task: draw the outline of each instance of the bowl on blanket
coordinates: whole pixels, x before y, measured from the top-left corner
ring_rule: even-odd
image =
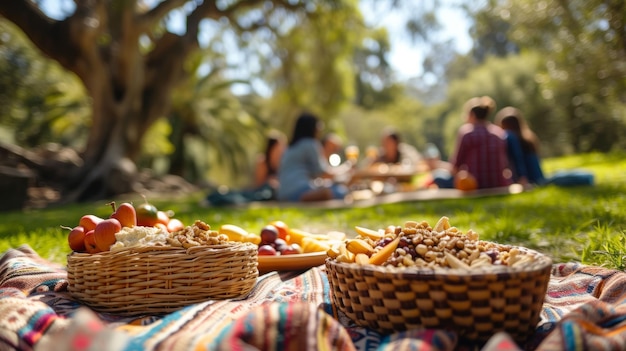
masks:
[[[519,343],[523,343],[533,334],[538,323],[551,272],[552,263],[550,258],[538,252],[516,246],[520,253],[534,256],[532,262],[514,267],[496,264],[469,269],[444,267],[399,267],[369,264],[343,263],[329,257],[325,262],[331,290],[331,298],[336,308],[360,326],[372,329],[384,334],[418,328],[430,328],[452,330],[465,340],[482,344],[499,331],[505,331]]]
[[[169,246],[141,246],[93,254],[75,252],[67,256],[68,288],[71,294],[83,303],[98,311],[123,315],[141,315],[170,313],[188,305],[214,299],[236,298],[247,295],[255,285],[258,274],[257,246],[251,243],[242,243],[230,242],[226,244],[193,246],[187,249]]]

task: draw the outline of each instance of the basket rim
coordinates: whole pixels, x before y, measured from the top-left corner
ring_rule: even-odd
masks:
[[[534,262],[524,265],[513,267],[505,265],[495,265],[475,267],[469,270],[461,268],[439,267],[400,267],[369,264],[362,265],[354,263],[337,262],[334,258],[327,257],[325,261],[327,267],[333,268],[337,267],[346,270],[368,274],[388,274],[400,276],[405,278],[416,277],[477,277],[489,275],[492,276],[505,276],[513,274],[539,272],[552,266],[552,259],[548,256],[537,251],[523,247],[517,246],[511,246],[527,253],[533,254],[538,257]]]
[[[67,257],[84,258],[96,258],[114,255],[145,254],[151,252],[160,252],[165,251],[184,252],[187,254],[194,254],[200,252],[219,252],[225,250],[239,251],[240,250],[255,250],[258,248],[255,244],[248,242],[236,242],[232,241],[224,244],[194,246],[187,248],[179,247],[168,245],[151,245],[133,246],[113,251],[107,251],[96,253],[72,252],[67,255]]]

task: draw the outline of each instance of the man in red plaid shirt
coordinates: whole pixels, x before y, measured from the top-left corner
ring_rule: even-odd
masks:
[[[454,166],[455,172],[465,170],[475,177],[479,188],[489,188],[507,186],[511,184],[511,173],[508,167],[505,134],[501,128],[489,122],[488,118],[495,108],[495,103],[493,99],[487,96],[473,98],[467,101],[464,110],[468,121],[459,128],[456,145],[456,149],[450,160]]]

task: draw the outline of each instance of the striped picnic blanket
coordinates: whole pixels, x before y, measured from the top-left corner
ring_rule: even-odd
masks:
[[[203,302],[164,316],[143,316],[131,318],[93,312],[72,298],[67,291],[67,274],[64,267],[44,260],[28,246],[7,250],[0,258],[0,350],[190,350],[361,350],[468,350],[477,348],[463,344],[454,332],[439,330],[414,330],[388,335],[384,335],[359,327],[333,308],[330,299],[330,291],[324,267],[315,267],[304,272],[272,273],[261,276],[252,292],[246,298]],[[510,350],[626,350],[626,273],[602,268],[571,263],[560,263],[553,266],[552,275],[539,323],[534,336],[526,345],[518,345],[503,333],[495,334],[481,349],[485,351]]]

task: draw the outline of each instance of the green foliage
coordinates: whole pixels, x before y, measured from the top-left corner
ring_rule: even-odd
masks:
[[[258,115],[258,105],[255,99],[236,96],[231,89],[236,85],[248,85],[248,82],[225,78],[224,71],[227,67],[221,54],[209,46],[189,59],[186,66],[191,78],[174,90],[172,108],[168,121],[172,128],[169,140],[174,149],[167,159],[169,174],[179,175],[194,183],[204,183],[210,181],[231,186],[241,186],[249,180],[246,175],[250,174],[249,161],[257,150],[256,145],[262,145],[265,127],[265,123]]]
[[[404,97],[395,97],[395,103],[373,110],[364,109],[354,106],[343,111],[338,118],[341,124],[341,130],[345,130],[344,138],[347,143],[356,144],[362,150],[369,146],[380,146],[381,131],[386,127],[393,127],[399,132],[403,142],[407,143],[420,148],[428,142],[428,129],[426,125],[430,120],[424,117],[425,107],[417,101]]]
[[[268,57],[263,63],[264,72],[263,77],[273,91],[270,103],[272,117],[282,126],[289,123],[302,109],[314,112],[327,121],[354,97],[354,81],[353,54],[363,37],[364,26],[355,1],[346,1],[342,4],[330,2],[317,4],[316,15],[298,19],[297,25],[291,26],[287,32],[279,37],[274,48],[272,57]],[[289,133],[287,129],[283,128],[285,132]]]
[[[594,150],[607,151],[616,148],[624,149],[626,144],[621,137],[626,131],[625,97],[626,85],[626,44],[624,40],[624,22],[626,18],[626,5],[623,1],[607,2],[598,0],[584,1],[500,1],[488,8],[492,16],[510,24],[510,29],[501,35],[507,35],[524,51],[535,51],[541,54],[544,63],[537,76],[544,99],[554,107],[550,113],[552,118],[556,118],[568,134],[568,141],[577,153]]]
[[[400,225],[407,220],[426,220],[433,225],[441,216],[448,216],[454,226],[464,231],[474,229],[482,239],[524,246],[538,250],[551,256],[555,262],[576,261],[623,269],[624,238],[626,225],[626,180],[624,176],[626,165],[626,154],[621,152],[610,154],[590,154],[545,160],[543,167],[551,171],[565,166],[577,168],[582,166],[597,175],[597,185],[566,188],[551,186],[540,187],[517,195],[423,201],[389,204],[367,208],[348,208],[334,210],[280,206],[241,208],[203,208],[199,204],[205,193],[181,199],[148,199],[160,209],[171,210],[186,224],[199,218],[215,228],[224,223],[236,224],[256,233],[270,221],[280,219],[292,227],[323,233],[334,229],[355,236],[354,225],[376,229],[391,225]],[[69,251],[65,237],[68,231],[59,226],[73,227],[83,214],[91,213],[107,217],[111,209],[104,201],[24,212],[0,213],[0,252],[24,244],[32,245],[44,257],[63,264]],[[138,195],[130,200],[140,204],[144,200]]]
[[[150,127],[142,141],[142,155],[146,158],[153,158],[173,153],[173,146],[167,138],[170,134],[172,130],[171,126],[165,118],[163,118],[158,120]]]
[[[494,13],[493,9],[499,0],[488,0],[485,6],[479,7],[475,7],[468,3],[462,5],[474,22],[469,31],[474,43],[471,53],[472,58],[479,63],[484,63],[490,57],[505,57],[511,54],[515,54],[519,53],[519,47],[511,40],[510,36],[511,24],[501,17]]]
[[[361,46],[356,48],[353,57],[355,73],[355,95],[354,104],[370,110],[387,106],[392,103],[397,97],[402,95],[402,87],[394,82],[392,69],[386,57],[390,49],[390,45],[387,30],[382,28],[368,30],[366,37]]]
[[[62,69],[58,64],[45,58],[37,51],[23,34],[5,19],[0,19],[0,32],[3,33],[0,39],[0,123],[12,132],[12,142],[22,146],[31,147],[48,142],[56,142],[78,148],[84,145],[86,132],[89,127],[90,110],[84,89],[76,77]]]

